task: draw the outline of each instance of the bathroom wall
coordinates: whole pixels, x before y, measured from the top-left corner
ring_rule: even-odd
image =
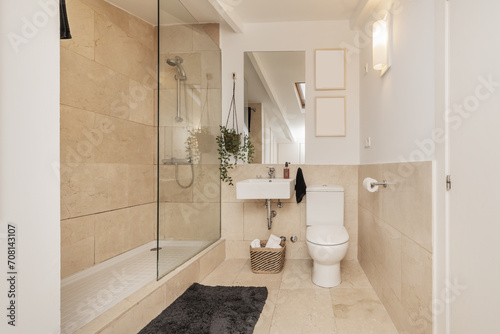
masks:
[[[60,294],[59,195],[60,189],[57,168],[59,161],[59,21],[57,1],[42,9],[41,4],[49,4],[37,0],[3,1],[0,6],[0,60],[0,231],[0,243],[3,273],[0,283],[3,307],[0,333],[58,333],[60,324]],[[7,309],[9,285],[6,277],[7,265],[7,224],[17,224],[17,252],[15,261],[18,266],[16,303],[17,317],[15,327],[8,324]],[[44,22],[34,32],[25,26],[35,15]],[[29,31],[29,36],[22,34]]]
[[[222,187],[222,238],[226,239],[226,258],[249,258],[249,246],[251,241],[257,238],[263,240],[267,239],[271,233],[280,236],[286,236],[288,240],[286,258],[293,259],[310,259],[306,244],[306,210],[307,194],[300,204],[296,203],[295,194],[291,199],[283,200],[283,208],[277,208],[277,200],[272,200],[272,209],[277,211],[277,216],[273,218],[272,230],[267,230],[267,211],[265,207],[265,200],[236,200],[236,188],[223,182]],[[323,165],[301,165],[302,170],[307,186],[326,184],[342,185],[345,189],[344,224],[350,236],[348,251],[345,260],[357,260],[358,244],[358,165],[339,165],[335,166]],[[235,182],[250,178],[255,178],[259,175],[264,178],[268,177],[266,165],[249,164],[251,165],[240,165],[229,173]],[[274,165],[277,177],[282,177],[284,165]],[[290,177],[296,176],[298,166],[290,165]],[[289,242],[291,236],[297,236],[299,240],[295,243]]]
[[[358,48],[361,66],[368,65],[368,73],[360,73],[360,161],[363,165],[359,166],[359,261],[399,331],[403,333],[432,333],[433,319],[432,306],[433,250],[433,189],[435,185],[433,177],[433,163],[435,147],[435,112],[436,108],[435,85],[436,34],[435,17],[435,2],[431,0],[415,1],[403,0],[396,3],[382,1],[374,13],[375,18],[380,10],[387,9],[392,5],[393,34],[392,57],[392,66],[382,78],[372,67],[372,53],[371,22],[365,22],[360,28],[361,43]],[[394,184],[373,194],[362,188],[363,179],[369,176],[380,181],[385,179]],[[364,147],[366,137],[371,137],[371,147]]]
[[[433,134],[435,113],[435,1],[431,0],[414,1],[410,0],[401,0],[393,4],[393,33],[392,66],[382,78],[380,72],[373,69],[372,62],[372,43],[371,28],[373,21],[365,22],[360,28],[360,43],[351,44],[353,52],[359,52],[360,67],[368,66],[368,73],[360,72],[360,142],[359,151],[361,163],[377,163],[434,160]],[[387,8],[394,2],[385,0],[377,10]],[[371,137],[371,147],[367,148],[364,145],[366,137]]]
[[[244,88],[242,83],[244,51],[293,51],[304,50],[306,54],[306,126],[306,164],[301,166],[308,185],[329,183],[345,186],[345,224],[350,236],[350,244],[346,259],[357,259],[357,164],[359,160],[359,75],[358,54],[353,54],[346,59],[347,91],[315,91],[314,87],[315,49],[328,48],[341,48],[344,43],[352,43],[355,37],[355,32],[351,30],[348,21],[330,21],[328,22],[286,22],[262,24],[246,24],[244,34],[236,34],[228,30],[221,30],[221,40],[223,51],[223,99],[222,109],[224,118],[229,106],[233,71],[237,73],[236,100],[243,101]],[[273,209],[277,211],[277,215],[273,220],[273,227],[271,231],[267,231],[267,212],[264,206],[264,200],[236,200],[235,187],[222,183],[222,237],[226,239],[227,257],[248,258],[250,241],[256,238],[266,239],[271,233],[289,238],[293,235],[298,237],[298,243],[287,242],[287,258],[305,259],[309,257],[305,241],[305,204],[307,197],[298,205],[293,198],[286,201],[283,208],[278,209],[276,200],[272,202]],[[325,138],[315,137],[315,105],[314,101],[316,96],[343,96],[347,96],[347,137]],[[251,164],[238,166],[231,174],[235,182],[260,175],[267,177],[266,165]],[[275,165],[277,176],[282,177],[284,165]],[[290,176],[295,177],[298,166],[291,165]],[[242,105],[240,112],[243,118]]]
[[[221,52],[219,46],[219,24],[183,24],[183,25],[160,26],[160,49],[159,134],[159,152],[160,168],[159,172],[160,230],[159,238],[163,240],[215,240],[220,238],[220,181],[218,153],[215,137],[219,132],[221,121]],[[176,67],[169,66],[165,61],[169,58],[173,59],[179,55],[183,60],[182,66],[185,70],[187,79],[181,82],[180,111],[183,122],[177,122],[177,82],[175,78],[177,71]],[[183,159],[193,157],[193,172],[190,165],[179,165],[176,178],[176,167],[171,164],[161,164],[162,160],[172,158]]]
[[[334,48],[344,48],[354,43],[357,37],[356,32],[350,28],[349,21],[323,21],[321,22],[287,22],[256,24],[245,24],[245,31],[241,34],[235,33],[226,28],[221,30],[221,46],[224,51],[223,56],[222,79],[223,83],[222,100],[223,120],[227,116],[232,92],[232,72],[237,73],[236,92],[237,109],[239,113],[238,118],[243,119],[244,86],[243,82],[244,66],[244,51],[305,51],[306,57],[306,113],[305,136],[305,163],[310,164],[324,165],[331,164],[347,165],[359,163],[359,52],[347,53],[346,70],[346,90],[315,91],[314,87],[315,81],[315,49]],[[347,115],[346,120],[346,137],[315,137],[315,96],[346,96]]]
[[[61,41],[61,146],[61,276],[65,277],[153,240],[156,236],[155,169],[156,143],[154,90],[156,86],[156,40],[154,27],[102,0],[68,0],[67,5],[73,39]]]
[[[432,275],[433,241],[432,236],[433,214],[432,184],[433,162],[415,162],[413,163],[399,163],[364,165],[359,166],[359,176],[358,180],[359,190],[359,236],[358,259],[367,276],[390,315],[400,333],[432,333]],[[370,177],[380,180],[387,180],[393,183],[386,188],[379,188],[378,192],[371,193],[362,187],[364,177]]]

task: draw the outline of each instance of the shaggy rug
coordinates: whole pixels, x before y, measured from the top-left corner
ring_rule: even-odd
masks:
[[[261,313],[267,298],[268,292],[266,287],[242,287],[206,286],[195,283],[158,316],[139,332],[139,334],[158,334],[162,333],[183,334],[231,334],[252,333]]]

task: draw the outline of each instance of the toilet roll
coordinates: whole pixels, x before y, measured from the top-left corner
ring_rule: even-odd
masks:
[[[372,178],[368,177],[363,180],[363,187],[369,191],[370,192],[374,192],[378,191],[379,186],[377,186],[371,187],[371,183],[375,182],[379,182],[378,181]]]

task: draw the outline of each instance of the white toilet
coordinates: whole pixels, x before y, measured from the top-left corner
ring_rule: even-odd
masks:
[[[313,283],[319,286],[329,288],[341,284],[340,262],[345,257],[348,247],[349,236],[344,226],[344,187],[323,185],[317,186],[307,187],[306,212],[306,222],[307,226],[306,235],[308,251],[313,260],[313,266],[312,279]]]

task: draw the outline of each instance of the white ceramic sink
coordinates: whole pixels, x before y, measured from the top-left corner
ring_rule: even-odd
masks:
[[[292,197],[295,187],[295,179],[284,179],[276,178],[274,179],[249,179],[242,181],[236,183],[236,195],[237,199],[288,199]]]

